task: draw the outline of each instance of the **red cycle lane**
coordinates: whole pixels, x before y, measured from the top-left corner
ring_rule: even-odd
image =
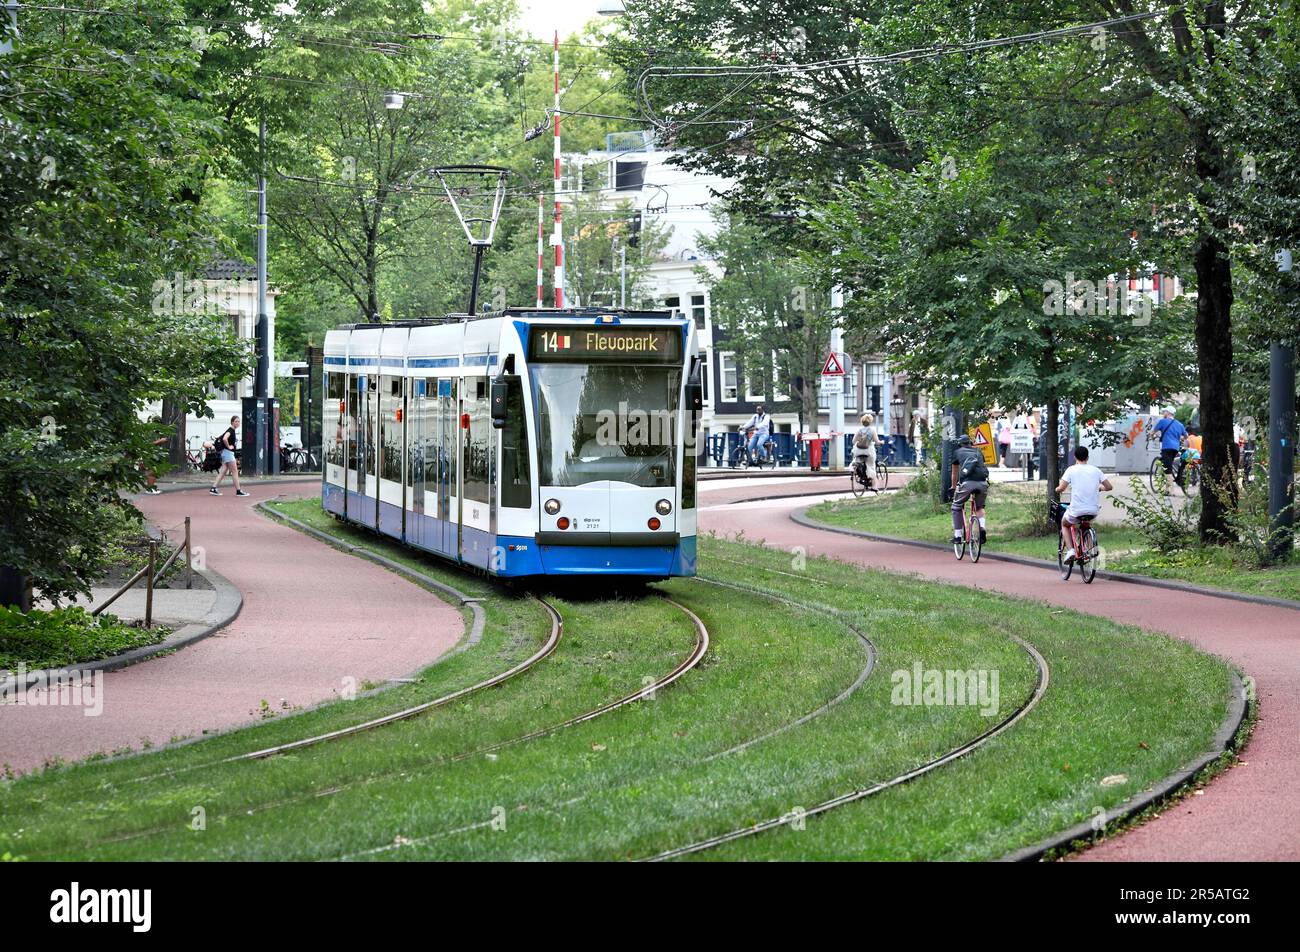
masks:
[[[1100,579],[1090,586],[1077,581],[1062,582],[1057,572],[986,559],[977,564],[956,561],[949,553],[804,527],[790,520],[790,514],[816,500],[798,498],[713,506],[705,498],[700,513],[700,529],[730,536],[742,531],[746,539],[789,550],[799,545],[811,556],[824,556],[859,565],[1031,598],[1175,636],[1234,663],[1255,680],[1260,713],[1258,723],[1239,763],[1210,782],[1201,793],[1169,806],[1158,817],[1085,852],[1080,859],[1165,860],[1300,860],[1300,611]],[[765,495],[755,486],[753,495]]]
[[[346,694],[350,688],[410,675],[455,646],[465,628],[458,609],[380,566],[335,549],[256,512],[252,505],[272,494],[294,497],[315,495],[315,485],[258,487],[251,498],[235,497],[228,486],[219,498],[199,489],[139,498],[135,504],[158,526],[174,526],[191,515],[194,546],[201,547],[208,566],[239,588],[245,601],[237,619],[213,635],[174,653],[103,674],[103,707],[100,716],[86,716],[83,707],[10,705],[0,706],[0,762],[21,773],[57,757],[70,762],[97,752],[167,743],[171,738],[230,728]]]

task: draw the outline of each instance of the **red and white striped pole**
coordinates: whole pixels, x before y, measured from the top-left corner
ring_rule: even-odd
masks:
[[[544,306],[543,296],[544,292],[544,247],[543,243],[544,229],[544,201],[542,192],[539,187],[538,204],[537,258],[537,274],[536,307],[540,309]]]
[[[554,231],[552,239],[555,249],[555,271],[554,282],[555,304],[556,309],[563,307],[563,290],[564,282],[562,224],[562,217],[560,200],[561,180],[561,152],[560,83],[559,75],[560,63],[558,29],[554,35],[553,69],[554,73],[554,112],[553,117],[554,139]]]

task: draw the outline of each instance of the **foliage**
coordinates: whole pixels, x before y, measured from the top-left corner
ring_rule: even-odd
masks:
[[[99,659],[162,641],[170,631],[165,627],[146,629],[125,623],[115,616],[106,613],[94,618],[81,606],[69,606],[47,610],[35,609],[25,614],[0,605],[0,668],[14,669],[21,663],[32,669],[61,667]]]
[[[1199,500],[1194,498],[1188,505],[1176,506],[1171,499],[1152,495],[1140,476],[1130,477],[1130,491],[1133,498],[1128,500],[1117,494],[1112,498],[1115,505],[1126,513],[1126,523],[1138,533],[1150,548],[1164,554],[1175,554],[1197,547],[1196,525],[1198,517]]]
[[[0,151],[6,155],[6,174],[0,177],[0,332],[6,358],[0,364],[0,565],[16,568],[52,599],[84,591],[104,563],[109,502],[143,482],[142,463],[159,464],[164,454],[152,443],[164,430],[139,419],[142,406],[165,397],[190,410],[201,408],[207,388],[243,376],[248,356],[222,316],[172,304],[172,297],[155,292],[177,272],[189,273],[212,254],[210,223],[182,197],[200,173],[222,131],[202,107],[202,92],[192,82],[196,56],[180,20],[147,23],[128,16],[72,18],[63,31],[55,18],[39,14],[25,18],[23,36],[0,64]],[[159,7],[159,13],[182,13],[175,3]]]
[[[717,269],[697,269],[698,276],[710,287],[714,325],[725,334],[726,347],[740,354],[744,389],[774,398],[777,391],[791,394],[799,403],[802,425],[811,428],[817,419],[818,397],[816,383],[824,359],[832,321],[827,292],[815,283],[817,278],[798,260],[796,249],[783,245],[780,236],[758,221],[737,213],[722,213],[718,217],[719,229],[715,236],[700,239],[701,252],[715,260]]]
[[[1245,563],[1254,568],[1261,568],[1273,564],[1275,548],[1290,554],[1294,550],[1295,527],[1274,526],[1270,514],[1270,498],[1266,459],[1257,459],[1255,478],[1238,483],[1238,471],[1234,468],[1229,470],[1228,479],[1232,485],[1226,485],[1220,481],[1214,481],[1210,489],[1225,507],[1229,529],[1238,554]],[[1293,483],[1291,500],[1284,512],[1297,510],[1295,487]]]
[[[652,218],[643,215],[639,234],[635,235],[636,245],[628,247],[634,236],[632,202],[624,201],[612,205],[598,194],[577,194],[564,210],[565,244],[565,284],[570,303],[581,306],[617,305],[620,299],[621,261],[626,260],[626,297],[629,307],[648,302],[649,291],[646,282],[650,264],[660,256],[670,239],[667,231]],[[625,249],[625,259],[621,258],[620,249]]]

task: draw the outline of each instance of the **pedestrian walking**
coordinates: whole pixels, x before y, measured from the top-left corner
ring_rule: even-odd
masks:
[[[220,454],[221,464],[216,480],[210,490],[211,495],[221,495],[218,487],[227,473],[231,476],[236,496],[249,496],[250,494],[242,490],[239,479],[238,466],[235,453],[237,447],[238,431],[240,424],[240,419],[237,415],[231,417],[230,425],[217,442]]]

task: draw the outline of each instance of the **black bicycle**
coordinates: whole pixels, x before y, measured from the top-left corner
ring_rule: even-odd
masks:
[[[877,459],[874,470],[874,479],[868,479],[865,469],[864,459],[860,457],[854,460],[850,469],[851,488],[854,495],[860,498],[868,490],[878,493],[888,489],[889,473],[887,466]]]
[[[777,451],[776,442],[770,433],[761,447],[762,453],[756,455],[748,453],[748,439],[742,438],[733,449],[730,458],[730,468],[754,466],[760,468],[767,467],[775,469],[777,465]]]

